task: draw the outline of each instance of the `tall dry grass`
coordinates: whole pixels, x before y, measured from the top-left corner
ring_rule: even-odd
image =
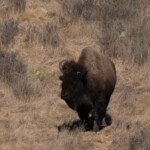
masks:
[[[36,95],[38,93],[37,89],[35,89],[31,82],[29,80],[26,76],[27,68],[25,64],[20,60],[17,57],[17,53],[13,52],[9,52],[2,50],[0,50],[0,71],[1,69],[0,76],[0,80],[8,84],[12,89],[14,93],[14,94],[17,98],[21,98],[30,99],[30,97]]]
[[[7,48],[8,48],[9,44],[15,41],[14,40],[14,39],[18,32],[18,23],[19,25],[18,21],[14,20],[9,20],[7,21],[6,21],[0,24],[0,42],[1,46],[3,46]]]
[[[11,9],[15,12],[21,13],[25,11],[26,5],[26,0],[8,0],[9,6],[10,4],[10,9]]]
[[[78,150],[90,149],[117,150],[121,149],[124,150],[140,149],[149,150],[149,126],[150,122],[149,117],[150,110],[149,109],[150,75],[149,60],[150,36],[149,38],[150,22],[149,11],[150,5],[149,0],[138,0],[134,1],[130,0],[100,0],[59,0],[55,1],[49,0],[17,0],[0,0],[0,73],[0,145],[0,149],[5,150],[13,149],[18,150],[46,150],[50,149],[55,150]],[[60,99],[60,83],[59,79],[60,73],[58,63],[63,59],[77,58],[84,47],[93,45],[98,48],[109,54],[115,63],[117,71],[117,84],[108,108],[108,112],[112,118],[112,125],[106,126],[100,131],[100,135],[95,135],[91,132],[86,132],[76,126],[73,128],[74,123],[78,122],[78,118],[77,114],[67,107],[64,101]],[[23,100],[28,98],[28,101]]]
[[[121,142],[115,142],[113,143],[114,147],[114,150],[142,150],[140,149],[144,150],[148,150],[150,149],[150,145],[149,140],[150,140],[149,125],[148,127],[144,127],[144,128],[140,130],[135,133],[133,134],[135,135],[130,135],[126,137],[122,137],[120,141]]]
[[[97,37],[99,40],[99,44],[103,51],[114,57],[119,57],[126,61],[133,62],[137,64],[143,64],[147,60],[148,56],[148,49],[150,45],[150,34],[149,36],[150,28],[150,20],[148,16],[148,12],[146,10],[150,4],[148,0],[141,1],[139,0],[135,2],[130,0],[124,1],[107,1],[103,0],[101,1],[93,0],[77,1],[71,0],[73,1],[61,1],[63,7],[64,13],[61,19],[62,23],[66,22],[70,23],[73,23],[73,21],[82,20],[84,19],[86,25],[93,22],[99,25],[99,29],[97,29]]]

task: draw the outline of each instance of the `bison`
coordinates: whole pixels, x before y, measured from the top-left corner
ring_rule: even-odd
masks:
[[[114,63],[109,59],[110,58],[98,50],[95,49],[90,47],[85,47],[82,51],[80,56],[77,62],[73,61],[74,60],[68,61],[61,61],[59,64],[60,69],[63,75],[59,77],[62,82],[62,85],[61,98],[64,99],[68,106],[74,110],[76,110],[79,116],[82,123],[84,123],[88,122],[89,116],[89,114],[92,114],[93,122],[93,131],[98,131],[102,125],[102,119],[105,117],[108,104],[110,100],[111,95],[114,90],[116,82],[116,71]]]

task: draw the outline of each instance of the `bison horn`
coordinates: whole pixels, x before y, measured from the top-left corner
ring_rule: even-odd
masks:
[[[67,60],[61,60],[63,61],[59,62],[59,68],[62,73],[63,71],[63,66],[66,61]]]

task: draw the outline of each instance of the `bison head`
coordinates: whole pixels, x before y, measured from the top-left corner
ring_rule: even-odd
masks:
[[[61,98],[65,100],[68,105],[73,109],[75,109],[76,105],[76,102],[77,104],[80,98],[84,95],[86,88],[87,78],[86,80],[87,71],[83,66],[73,61],[63,61],[59,63],[60,69],[63,74],[64,75],[60,76],[60,80],[62,81],[62,85]]]

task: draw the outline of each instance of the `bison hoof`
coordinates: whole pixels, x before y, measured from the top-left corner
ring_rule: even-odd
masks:
[[[94,122],[94,124],[93,131],[98,132],[99,131],[99,127],[98,127],[97,123]]]
[[[100,135],[100,133],[98,132],[94,132],[93,135]]]

